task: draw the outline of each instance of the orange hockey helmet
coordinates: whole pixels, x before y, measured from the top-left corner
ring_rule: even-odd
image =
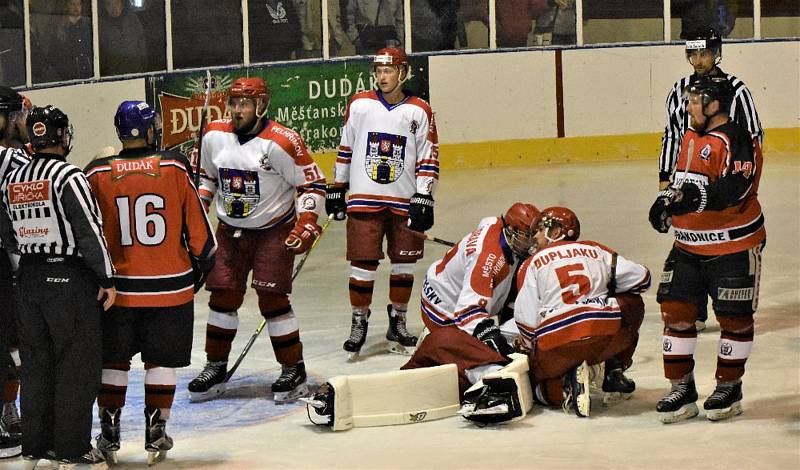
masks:
[[[503,232],[507,241],[514,252],[519,256],[524,258],[530,255],[536,247],[535,235],[537,231],[538,224],[542,214],[536,207],[531,204],[517,202],[512,205],[502,217],[504,224]]]
[[[558,207],[556,206],[547,208],[542,211],[540,226],[547,229],[546,238],[551,242],[561,240],[574,241],[578,239],[580,235],[580,223],[575,213],[571,210],[565,207]],[[551,239],[548,232],[557,225],[561,228],[561,236],[557,239]]]

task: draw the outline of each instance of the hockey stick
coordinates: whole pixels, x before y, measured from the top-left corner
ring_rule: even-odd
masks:
[[[441,239],[426,233],[415,231],[410,229],[406,229],[418,238],[421,238],[431,242],[437,243],[445,246],[452,247],[456,245],[456,243]]]
[[[223,383],[227,383],[236,371],[256,340],[267,325],[266,319],[263,319],[247,343],[234,364],[227,374]],[[314,248],[322,237],[334,216],[330,215],[321,228],[320,233],[307,252],[302,257],[295,268],[292,277],[292,281],[295,280]]]
[[[211,91],[215,86],[215,82],[211,75],[210,71],[206,69],[206,78],[204,82],[204,86],[205,98],[203,107],[201,111],[199,128],[197,142],[197,160],[195,166],[195,173],[194,175],[195,185],[199,190],[200,180],[201,159],[202,145],[202,141],[207,114],[210,105]]]

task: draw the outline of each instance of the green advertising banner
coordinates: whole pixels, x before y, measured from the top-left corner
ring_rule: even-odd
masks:
[[[227,91],[233,81],[242,76],[258,76],[264,78],[271,89],[272,96],[268,117],[297,131],[313,153],[338,149],[347,102],[355,93],[376,88],[369,59],[352,60],[316,63],[288,64],[213,71],[214,84],[207,122],[225,117]],[[147,101],[161,113],[163,121],[162,147],[176,149],[188,155],[196,141],[204,99],[205,72],[197,71],[190,73],[178,73],[148,78]],[[428,99],[428,57],[411,57],[411,77],[403,87],[423,99]]]

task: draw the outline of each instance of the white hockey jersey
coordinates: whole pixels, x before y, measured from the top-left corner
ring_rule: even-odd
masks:
[[[386,208],[399,215],[407,215],[409,200],[414,193],[432,195],[438,181],[439,165],[437,132],[432,111],[428,103],[414,96],[408,96],[398,104],[391,105],[385,101],[381,93],[374,90],[355,94],[348,104],[341,141],[335,167],[335,182],[340,183],[349,183],[348,211],[371,212]]]
[[[429,268],[422,286],[421,305],[422,315],[437,326],[449,326],[454,325],[471,335],[479,322],[488,317],[497,315],[501,312],[512,286],[513,275],[519,263],[508,245],[502,233],[503,223],[500,217],[490,217],[482,220],[476,229],[462,239],[448,251],[444,258],[432,264]]]
[[[200,196],[209,204],[216,198],[217,218],[226,224],[239,228],[262,229],[280,225],[290,221],[295,217],[295,212],[313,212],[320,216],[324,209],[325,187],[324,175],[309,153],[300,135],[294,131],[274,121],[268,121],[262,131],[248,140],[242,139],[235,133],[230,120],[218,120],[208,125],[202,141]]]
[[[620,308],[615,297],[608,297],[608,285],[611,278],[613,250],[601,244],[590,241],[563,241],[550,244],[523,262],[517,277],[518,294],[515,303],[515,319],[522,336],[532,349],[535,340],[538,348],[545,350],[587,337],[613,334],[619,329],[621,321]],[[650,274],[647,268],[617,255],[615,278],[616,292],[642,293],[650,287]]]

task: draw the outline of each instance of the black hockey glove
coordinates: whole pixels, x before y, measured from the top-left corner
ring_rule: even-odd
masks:
[[[345,197],[347,190],[347,186],[336,186],[333,184],[328,184],[326,190],[326,196],[325,207],[327,215],[333,215],[333,218],[338,221],[344,220],[346,216],[347,203]]]
[[[481,321],[474,329],[473,336],[483,342],[503,356],[508,357],[511,353],[515,352],[514,348],[508,344],[507,340],[503,336],[498,326],[496,326],[493,320],[488,318]]]
[[[669,188],[659,192],[657,197],[650,209],[649,214],[649,220],[653,228],[660,233],[667,233],[671,225],[671,217],[667,207],[672,203],[675,195],[673,191]]]
[[[691,182],[684,182],[677,191],[677,200],[670,206],[669,211],[671,215],[680,215],[692,212],[700,212],[705,208],[706,202],[706,195],[705,188]]]
[[[191,259],[193,277],[194,287],[194,292],[197,293],[202,287],[215,263],[215,257],[214,255],[202,260],[190,255],[190,261]]]
[[[429,195],[419,193],[415,193],[410,200],[408,227],[413,231],[424,232],[432,227],[434,223],[434,199]]]

